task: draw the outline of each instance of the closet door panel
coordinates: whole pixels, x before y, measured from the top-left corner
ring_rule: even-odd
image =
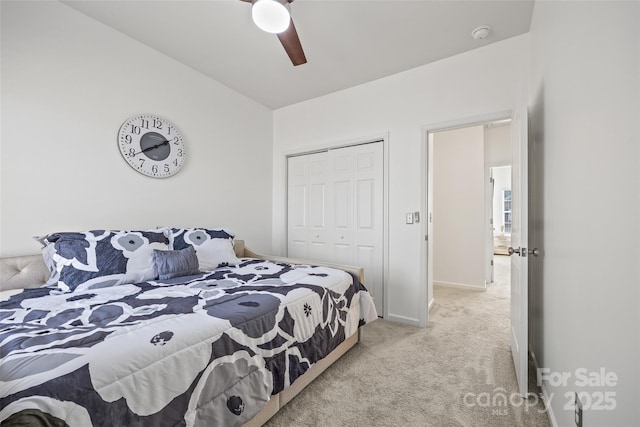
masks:
[[[357,198],[357,218],[356,225],[358,230],[376,228],[374,223],[376,215],[374,191],[375,181],[370,179],[366,179],[364,180],[358,180],[356,185],[357,191],[356,190]]]
[[[299,258],[306,258],[308,255],[308,223],[307,219],[308,191],[308,159],[303,156],[299,157],[292,157],[288,159],[288,186],[287,190],[288,196],[288,252],[289,256]]]
[[[365,270],[365,285],[373,297],[379,314],[383,314],[383,279],[384,275],[383,262],[383,214],[384,210],[383,191],[383,146],[381,142],[352,147],[353,151],[355,168],[353,175],[356,201],[354,214],[355,222],[354,232],[355,264],[363,266]]]
[[[309,231],[309,250],[308,259],[322,261],[327,261],[326,229],[327,191],[327,153],[316,153],[309,156],[309,198],[308,211],[309,223],[308,227]]]
[[[363,267],[365,272],[365,285],[374,299],[374,301],[380,299],[382,295],[375,295],[378,293],[375,285],[379,282],[380,279],[376,273],[377,268],[375,264],[376,256],[376,249],[374,246],[356,245],[355,248],[355,257],[354,264]],[[382,314],[381,310],[378,314]]]
[[[352,211],[351,207],[352,201],[351,181],[341,181],[333,181],[333,196],[332,200],[334,217],[334,227],[341,230],[348,230],[351,225],[351,221]]]
[[[287,253],[289,257],[326,261],[326,185],[327,152],[307,155],[291,157],[288,160],[288,225],[287,229],[288,235]]]
[[[359,265],[365,269],[365,284],[374,298],[378,312],[383,313],[383,195],[383,142],[372,143],[328,150],[328,152],[292,157],[288,160],[288,256],[305,259]]]
[[[353,177],[354,161],[352,153],[346,148],[328,150],[328,179],[330,196],[329,200],[331,216],[329,220],[331,226],[328,231],[328,239],[331,248],[330,257],[332,262],[352,264],[354,259],[353,247],[354,199]]]

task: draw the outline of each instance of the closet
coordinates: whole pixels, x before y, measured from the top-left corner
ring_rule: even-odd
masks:
[[[362,266],[365,272],[365,285],[374,298],[379,315],[383,314],[383,160],[383,141],[332,149],[326,151],[289,157],[287,168],[287,198],[288,228],[287,248],[289,257]]]

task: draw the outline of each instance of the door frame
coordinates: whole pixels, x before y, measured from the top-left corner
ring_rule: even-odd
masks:
[[[329,142],[283,150],[278,157],[283,166],[278,185],[281,189],[284,196],[279,208],[281,214],[277,216],[282,218],[280,225],[281,229],[279,246],[282,250],[282,255],[287,256],[288,240],[288,158],[342,148],[382,141],[383,147],[383,241],[383,313],[377,313],[384,318],[388,318],[388,306],[389,300],[388,296],[389,258],[389,196],[389,132],[385,132],[368,136],[339,141]],[[273,237],[274,243],[277,238]]]
[[[487,164],[486,158],[485,157],[484,174],[484,182],[485,186],[484,190],[485,202],[485,225],[486,229],[485,254],[485,287],[494,282],[495,274],[494,270],[495,220],[495,213],[493,208],[495,193],[495,182],[492,173],[492,167]]]
[[[420,327],[427,327],[429,320],[429,312],[434,303],[433,292],[433,281],[432,268],[427,268],[433,265],[433,255],[429,248],[432,243],[432,234],[430,213],[432,209],[430,197],[433,191],[431,178],[433,161],[432,150],[432,141],[430,144],[430,137],[433,133],[484,124],[490,122],[512,118],[513,110],[504,110],[490,113],[453,119],[446,121],[430,123],[421,127],[422,138],[421,151],[421,207],[424,220],[421,225],[421,240],[420,259],[427,262],[420,262],[419,313],[419,323]],[[487,255],[483,254],[483,261]]]
[[[488,169],[484,172],[488,174],[493,170],[499,168],[507,168],[507,167],[511,168],[511,163],[506,164],[498,163],[494,163],[496,164],[492,164],[486,165]],[[492,212],[494,221],[494,227],[495,225],[495,219],[496,213],[494,212],[496,211]],[[496,191],[494,187],[494,189],[494,194]],[[493,205],[491,210],[493,211]],[[494,244],[495,244],[495,240],[494,239]],[[494,245],[494,250],[495,248],[495,246]]]

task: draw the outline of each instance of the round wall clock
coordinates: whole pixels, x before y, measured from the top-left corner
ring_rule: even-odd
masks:
[[[173,175],[178,172],[183,165],[186,157],[185,143],[177,128],[170,122],[158,116],[147,114],[133,116],[125,121],[120,128],[118,135],[118,145],[121,153],[126,162],[137,171],[152,178],[165,178]]]

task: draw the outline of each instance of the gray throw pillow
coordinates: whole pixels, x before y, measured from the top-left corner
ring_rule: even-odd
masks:
[[[154,263],[157,276],[159,280],[165,280],[183,276],[196,275],[200,273],[198,260],[194,247],[190,246],[180,250],[154,250]]]

